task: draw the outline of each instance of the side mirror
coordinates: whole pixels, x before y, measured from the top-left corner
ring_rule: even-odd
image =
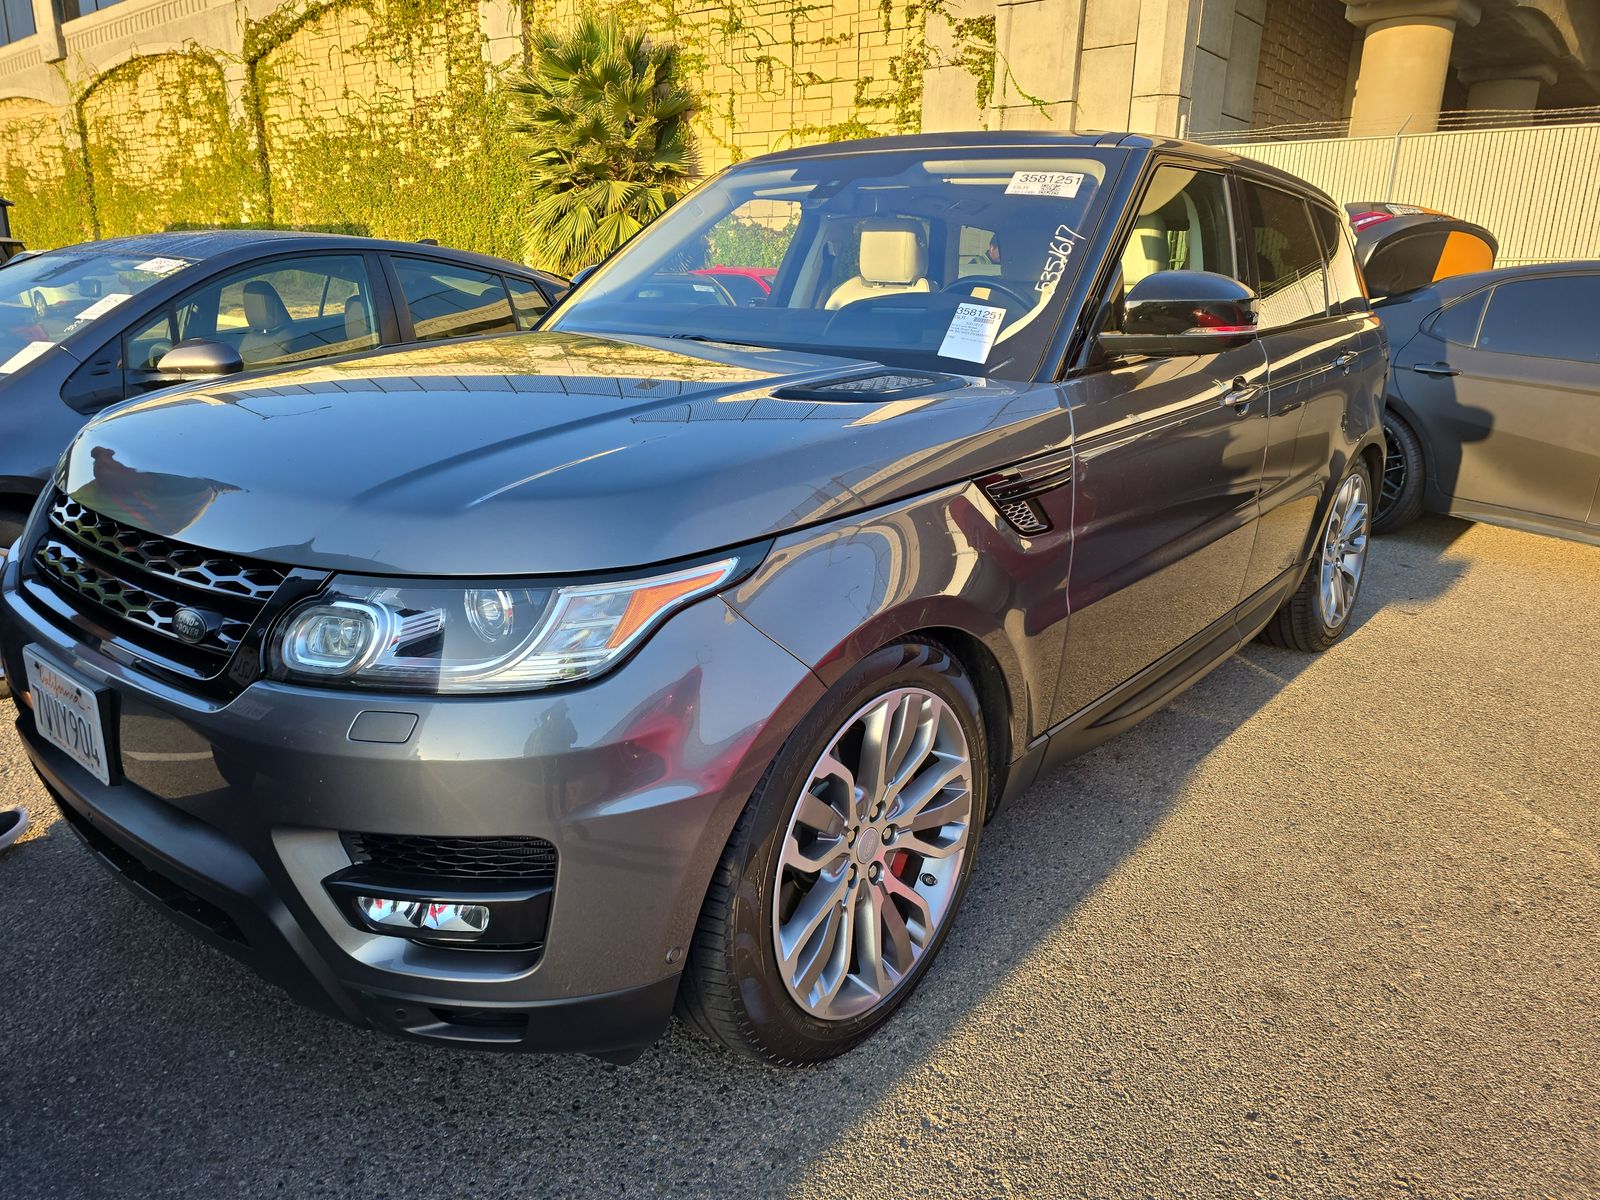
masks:
[[[1107,355],[1187,356],[1208,354],[1245,345],[1257,336],[1256,293],[1233,278],[1207,271],[1171,270],[1154,273],[1134,284],[1125,297],[1122,330],[1101,333],[1099,341]]]
[[[157,373],[171,383],[198,382],[219,378],[242,371],[244,365],[237,349],[220,342],[197,339],[181,342],[161,357],[156,366]]]
[[[597,268],[597,264],[592,264],[579,269],[570,279],[569,289],[574,288],[593,273]]]

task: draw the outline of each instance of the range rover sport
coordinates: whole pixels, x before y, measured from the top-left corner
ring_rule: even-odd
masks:
[[[1257,635],[1310,652],[1330,646],[1351,623],[1365,563],[1386,353],[1337,207],[1296,179],[1212,149],[1140,136],[934,135],[834,144],[751,159],[709,180],[583,282],[538,333],[354,360],[135,400],[100,416],[77,435],[3,568],[0,644],[24,746],[67,823],[143,898],[311,1005],[363,1025],[449,1044],[632,1057],[657,1038],[673,1010],[732,1048],[781,1064],[828,1058],[871,1034],[923,980],[961,905],[987,818],[1052,765],[1131,725]],[[770,290],[734,301],[658,284],[714,266],[769,271]]]

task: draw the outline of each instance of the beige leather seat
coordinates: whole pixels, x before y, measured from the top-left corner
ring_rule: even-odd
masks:
[[[253,280],[244,284],[242,298],[248,331],[240,343],[240,357],[247,364],[263,362],[284,356],[288,351],[287,342],[291,329],[291,318],[283,301],[272,285],[262,280]]]
[[[874,218],[861,223],[859,235],[859,274],[838,286],[826,301],[826,309],[833,310],[857,300],[907,293],[925,293],[931,291],[931,283],[925,276],[927,257],[921,226],[917,222],[902,219]]]
[[[1139,217],[1122,260],[1123,286],[1128,289],[1141,280],[1157,272],[1169,269],[1171,265],[1171,251],[1166,223],[1158,214]]]

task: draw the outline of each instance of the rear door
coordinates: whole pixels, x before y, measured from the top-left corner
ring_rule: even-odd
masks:
[[[1347,413],[1371,407],[1375,379],[1382,368],[1382,344],[1354,263],[1354,252],[1340,216],[1292,192],[1249,179],[1240,179],[1246,252],[1250,259],[1252,283],[1259,295],[1258,314],[1262,342],[1269,364],[1269,438],[1263,474],[1259,533],[1245,578],[1243,598],[1257,593],[1304,560],[1323,499],[1328,493],[1337,438],[1342,440]]]
[[[1069,642],[1056,709],[1057,720],[1076,713],[1228,615],[1237,603],[1254,541],[1266,432],[1266,357],[1258,341],[1196,357],[1111,359],[1079,376],[1071,385],[1076,453]],[[1238,277],[1231,197],[1224,174],[1165,164],[1155,171],[1119,253],[1126,286],[1158,270],[1201,269]]]
[[[1595,313],[1600,312],[1600,273],[1576,272],[1509,280],[1447,308],[1406,346],[1395,371],[1400,392],[1426,424],[1430,446],[1429,479],[1452,507],[1468,511],[1501,510],[1581,524],[1589,519],[1600,482],[1600,342],[1594,334]]]

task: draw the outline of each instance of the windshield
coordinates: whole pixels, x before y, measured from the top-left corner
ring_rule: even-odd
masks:
[[[88,322],[122,304],[166,276],[189,265],[185,260],[144,256],[118,256],[67,251],[39,255],[8,264],[0,272],[0,375],[14,372]]]
[[[1082,246],[1101,210],[1108,172],[1118,160],[1096,150],[1013,150],[873,151],[730,169],[684,199],[579,288],[549,327],[571,331],[692,338],[871,359],[892,365],[1019,379],[1031,378],[1061,318],[1061,307],[1082,261]]]

